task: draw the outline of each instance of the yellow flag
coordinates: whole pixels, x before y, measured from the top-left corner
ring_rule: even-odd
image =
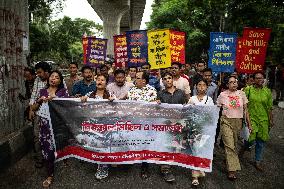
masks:
[[[151,69],[155,69],[171,67],[171,58],[170,39],[170,32],[169,29],[167,29],[163,30],[147,31],[148,41],[148,60],[151,66]]]

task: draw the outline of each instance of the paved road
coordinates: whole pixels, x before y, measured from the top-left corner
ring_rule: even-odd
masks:
[[[213,163],[213,173],[208,173],[197,188],[219,189],[223,188],[228,189],[234,188],[239,189],[259,189],[263,188],[267,189],[271,188],[276,189],[284,188],[284,127],[284,109],[275,108],[274,110],[276,127],[271,132],[271,140],[266,145],[264,156],[265,164],[264,163],[265,172],[261,173],[256,170],[253,165],[253,151],[245,155],[242,161],[242,170],[238,174],[239,179],[234,182],[226,180],[226,169],[224,161],[224,153],[222,149],[216,148],[216,156]],[[114,168],[110,169],[110,177],[103,181],[98,181],[93,177],[96,169],[96,165],[85,162],[81,162],[75,159],[69,159],[69,166],[64,166],[63,162],[56,163],[56,172],[55,179],[50,188],[60,189],[95,188],[102,189],[106,188],[132,189],[148,189],[152,188],[156,189],[163,188],[163,189],[174,188],[180,189],[187,188],[192,188],[190,180],[191,175],[189,169],[174,166],[173,171],[176,176],[176,182],[172,184],[165,183],[159,174],[159,168],[155,165],[151,165],[151,177],[146,181],[141,179],[139,173],[139,165],[134,165],[127,169],[122,167]],[[15,188],[35,189],[40,188],[46,174],[44,169],[38,169],[34,168],[31,154],[28,154],[16,164],[4,172],[0,173],[0,188],[6,189]]]

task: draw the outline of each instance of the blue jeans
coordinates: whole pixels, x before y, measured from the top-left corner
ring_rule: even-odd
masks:
[[[247,149],[251,148],[249,147],[255,144],[255,161],[260,161],[262,160],[262,156],[265,142],[261,140],[257,139],[256,140],[250,143],[251,142],[245,141],[244,144],[246,149]]]

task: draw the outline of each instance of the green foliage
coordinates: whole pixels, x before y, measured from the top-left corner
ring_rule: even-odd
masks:
[[[31,52],[31,56],[33,60],[51,59],[62,63],[72,61],[82,61],[82,36],[85,32],[90,35],[101,35],[102,31],[102,26],[86,19],[77,18],[73,20],[70,18],[65,16],[64,18],[58,20],[52,21],[46,24],[42,24],[30,23],[30,32]]]
[[[29,17],[30,22],[34,21],[42,23],[47,23],[51,14],[54,8],[55,9],[58,11],[61,11],[63,7],[63,2],[64,4],[65,0],[29,0],[28,2],[29,6],[28,11],[29,9]]]
[[[92,21],[85,19],[77,18],[74,20],[68,17],[53,21],[50,21],[50,16],[52,12],[61,11],[63,7],[64,0],[29,0],[30,29],[30,45],[31,57],[33,61],[44,60],[51,60],[62,63],[74,60],[78,61],[82,61],[82,36],[85,32],[90,35],[102,35],[102,26]]]
[[[187,61],[197,61],[201,59],[201,53],[206,52],[209,48],[209,44],[210,32],[216,32],[220,31],[227,32],[237,32],[241,37],[242,33],[243,27],[259,27],[272,28],[272,32],[268,50],[268,58],[274,61],[278,61],[284,58],[284,54],[280,52],[283,47],[284,40],[283,33],[283,28],[284,18],[284,6],[283,1],[261,0],[190,0],[159,0],[153,6],[153,12],[151,16],[151,21],[147,24],[148,29],[167,28],[185,31],[187,35],[187,42],[186,51]]]

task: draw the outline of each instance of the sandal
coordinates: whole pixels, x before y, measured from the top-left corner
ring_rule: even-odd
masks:
[[[199,185],[198,177],[192,177],[192,185],[196,186]]]
[[[53,179],[54,178],[50,176],[44,181],[43,182],[43,186],[44,188],[48,188],[51,184]]]
[[[230,171],[228,175],[228,179],[232,181],[236,180],[237,178],[235,174],[235,171]]]

